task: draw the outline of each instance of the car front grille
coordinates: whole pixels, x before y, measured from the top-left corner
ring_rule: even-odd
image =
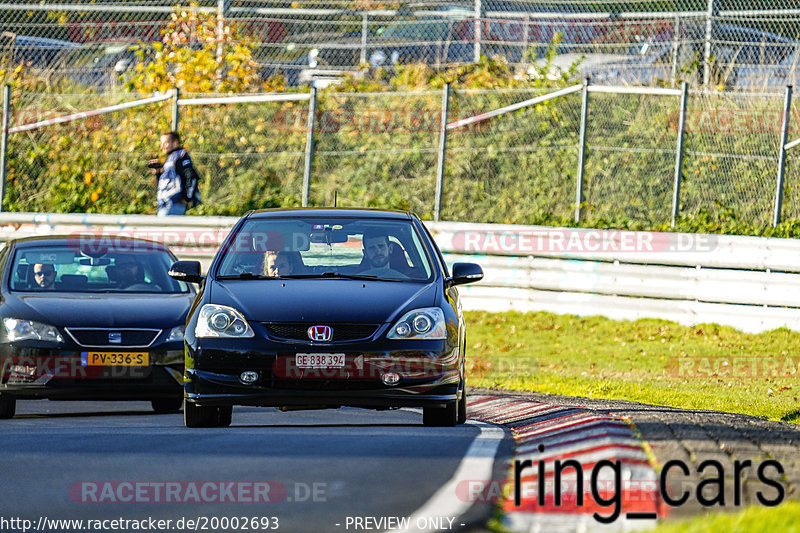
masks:
[[[330,324],[323,324],[332,327],[332,338],[329,342],[346,342],[366,339],[372,336],[378,329],[380,325],[372,324],[332,323]],[[308,329],[313,326],[322,324],[316,323],[282,323],[270,322],[268,323],[263,323],[267,330],[270,337],[280,340],[287,340],[311,342],[308,335]]]
[[[67,333],[81,346],[86,347],[120,348],[145,347],[149,347],[163,330],[157,329],[135,329],[131,328],[127,329],[107,328],[66,328]],[[116,339],[119,338],[121,342],[112,342],[111,339]]]

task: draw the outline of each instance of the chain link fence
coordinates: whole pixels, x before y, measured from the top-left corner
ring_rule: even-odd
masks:
[[[93,206],[90,210],[119,209],[119,199],[124,199],[125,211],[135,213],[147,210],[155,200],[155,186],[146,167],[148,159],[156,155],[158,139],[153,133],[169,129],[169,113],[168,102],[149,105],[145,112],[141,109],[126,110],[8,135],[8,158],[6,163],[5,210],[18,211],[52,211],[54,204],[77,210]],[[9,115],[9,126],[13,127],[116,104],[143,96],[133,94],[115,95],[33,93],[14,94],[13,112]]]
[[[533,224],[568,218],[574,209],[575,187],[578,147],[578,129],[581,108],[579,95],[569,95],[511,113],[456,129],[448,133],[442,207],[442,218],[448,220],[469,220],[477,214],[486,222],[509,223],[517,221]],[[451,96],[449,122],[544,95],[546,90],[480,90],[454,91]]]
[[[593,83],[677,86],[679,81],[744,90],[769,90],[797,83],[800,60],[800,6],[787,0],[597,0],[540,0],[342,1],[194,0],[196,10],[212,14],[250,38],[261,77],[283,72],[290,86],[305,83],[343,71],[351,71],[361,64],[391,68],[398,64],[423,62],[436,69],[474,61],[481,55],[499,55],[522,68],[541,57],[559,33],[557,68],[567,67],[572,60],[582,56],[582,75],[592,76]],[[112,88],[130,70],[138,59],[130,44],[158,42],[169,25],[176,1],[134,0],[100,3],[83,0],[63,0],[54,5],[34,0],[0,3],[0,53],[8,64],[27,63],[47,76],[60,76],[82,86]]]
[[[444,152],[440,154],[443,91],[404,93],[318,93],[311,146],[307,145],[309,101],[280,101],[194,105],[195,98],[223,95],[180,95],[180,130],[201,174],[204,203],[195,213],[235,215],[252,208],[297,206],[303,204],[306,163],[310,171],[309,205],[359,206],[409,209],[430,220],[436,212],[439,160],[443,165],[440,219],[460,221],[564,225],[573,223],[578,176],[582,174],[581,224],[649,229],[668,225],[672,215],[681,91],[645,94],[606,89],[588,92],[583,172],[579,164],[581,148],[582,93],[578,86],[561,96],[449,130]],[[170,100],[24,131],[13,131],[20,125],[121,103],[122,95],[14,93],[7,153],[4,209],[12,211],[153,213],[155,209],[155,179],[145,164],[158,154],[158,134],[171,128],[175,101]],[[765,226],[773,222],[785,94],[689,91],[687,104],[678,216],[697,219],[722,215],[748,225]],[[458,121],[545,95],[542,90],[451,90],[447,122],[452,126]],[[800,147],[787,150],[782,219],[800,219]],[[788,142],[800,137],[800,111],[795,100],[788,121]]]
[[[437,147],[440,128],[441,91],[426,91],[410,93],[331,93],[319,97],[315,141],[313,175],[311,196],[318,205],[334,205],[347,206],[385,207],[411,210],[426,218],[431,218],[433,213],[432,199],[434,195],[436,180]]]

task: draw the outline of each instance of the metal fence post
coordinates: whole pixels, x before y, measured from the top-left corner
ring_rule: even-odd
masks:
[[[773,227],[777,226],[781,220],[782,203],[783,197],[786,156],[786,146],[788,134],[789,121],[791,110],[792,87],[790,84],[786,89],[782,121],[782,126],[779,149],[778,170],[774,211]]]
[[[180,92],[177,87],[172,90],[172,105],[171,130],[177,132],[179,125],[179,108],[178,103]]]
[[[367,59],[367,53],[368,33],[369,29],[368,22],[368,14],[364,13],[362,16],[361,46],[360,55],[360,64],[366,63]]]
[[[705,36],[704,45],[704,63],[703,83],[704,87],[708,87],[710,80],[710,71],[711,69],[710,60],[712,53],[713,23],[714,17],[718,16],[718,8],[716,0],[708,0],[707,4]]]
[[[440,128],[439,144],[435,196],[434,217],[434,221],[439,221],[441,213],[446,152],[447,132],[447,124],[449,109],[450,83],[446,83],[443,90],[442,98]]]
[[[671,86],[674,87],[677,80],[678,62],[678,56],[679,48],[681,44],[679,40],[680,36],[680,14],[675,19],[673,33],[673,45],[671,61]]]
[[[307,131],[305,151],[305,158],[303,178],[302,207],[307,207],[309,203],[310,195],[311,175],[313,162],[314,140],[315,119],[317,102],[317,86],[312,86],[307,119]]]
[[[685,121],[687,109],[688,91],[688,83],[684,81],[681,85],[681,92],[680,111],[678,127],[678,133],[677,148],[674,178],[673,203],[672,207],[671,226],[675,226],[679,210],[680,192],[684,151],[685,127]]]
[[[482,0],[475,0],[474,7],[474,14],[475,18],[474,27],[474,47],[473,58],[475,63],[480,62],[481,50],[482,28],[482,19],[484,18],[485,14],[484,8]]]
[[[0,140],[0,212],[2,212],[4,199],[6,178],[6,168],[7,148],[10,102],[10,85],[6,84],[3,88],[2,128]]]
[[[582,91],[582,106],[580,123],[579,142],[578,165],[576,183],[576,190],[575,213],[574,217],[575,223],[580,222],[581,214],[581,208],[583,201],[583,193],[586,145],[586,134],[588,114],[589,96],[588,88],[590,81],[588,77],[584,81]]]

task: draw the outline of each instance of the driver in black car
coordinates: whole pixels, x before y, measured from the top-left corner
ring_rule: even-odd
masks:
[[[133,257],[123,256],[117,259],[115,263],[116,271],[116,277],[118,284],[118,288],[123,289],[129,289],[136,285],[140,286],[145,285],[144,274],[142,267]]]
[[[365,233],[362,241],[364,256],[368,269],[391,269],[389,259],[389,243],[388,236],[383,233]]]
[[[363,234],[362,242],[364,258],[360,267],[359,274],[396,279],[406,279],[408,276],[393,266],[391,260],[395,245],[389,241],[388,237],[385,233],[376,231],[368,231]]]
[[[36,264],[33,266],[34,288],[41,290],[53,290],[55,286],[56,271],[54,265],[50,264]]]

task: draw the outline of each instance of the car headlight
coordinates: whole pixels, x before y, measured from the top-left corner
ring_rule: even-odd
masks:
[[[394,324],[387,335],[388,339],[446,339],[446,330],[443,310],[437,307],[427,308],[416,309],[406,313]]]
[[[207,338],[211,337],[224,338],[245,338],[254,337],[254,332],[245,319],[238,311],[230,307],[213,304],[205,304],[201,309],[198,317],[195,329],[195,337],[200,338]]]
[[[167,338],[167,342],[178,341],[183,341],[185,332],[185,326],[181,325],[182,326],[177,326],[171,329]]]
[[[28,320],[24,320],[12,318],[3,318],[3,323],[7,332],[9,341],[38,340],[62,343],[65,342],[63,338],[55,327],[50,325]]]

